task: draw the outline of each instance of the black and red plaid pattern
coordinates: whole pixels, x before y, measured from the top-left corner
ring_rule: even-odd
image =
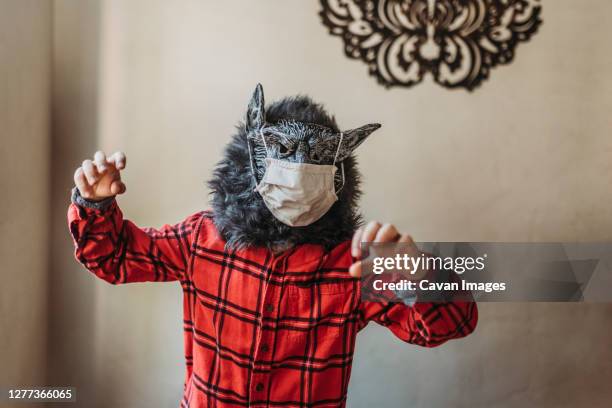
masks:
[[[359,281],[346,272],[353,261],[348,241],[329,251],[315,245],[302,245],[277,256],[263,248],[227,250],[208,213],[200,212],[173,226],[165,226],[160,229],[141,229],[123,217],[115,201],[107,209],[101,210],[71,205],[68,214],[69,225],[76,247],[76,257],[84,266],[99,277],[113,284],[150,281],[180,281],[184,292],[184,341],[186,365],[185,387],[181,407],[343,407],[345,403],[357,332],[373,321],[388,327],[395,335],[404,341],[428,347],[437,346],[450,339],[462,337],[473,331],[477,321],[477,308],[474,302],[417,303],[412,307],[399,303],[361,302]]]

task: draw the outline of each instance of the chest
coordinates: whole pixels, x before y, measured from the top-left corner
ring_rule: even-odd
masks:
[[[350,256],[334,253],[312,254],[306,251],[276,256],[268,253],[244,251],[240,253],[202,248],[196,252],[190,267],[192,294],[191,317],[202,334],[236,353],[252,354],[253,350],[273,350],[275,357],[310,354],[308,350],[316,347],[320,356],[345,353],[352,345],[357,328],[357,310],[359,302],[359,282],[348,274],[347,269],[350,264]]]

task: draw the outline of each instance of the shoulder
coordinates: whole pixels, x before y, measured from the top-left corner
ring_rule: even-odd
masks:
[[[353,259],[351,253],[351,241],[345,241],[335,247],[331,249],[328,255],[325,267],[340,268],[348,268],[353,263]]]
[[[213,212],[210,210],[205,210],[192,215],[188,219],[192,225],[194,241],[197,245],[208,248],[213,247],[218,247],[222,248],[225,246],[225,242],[220,235],[214,221]]]

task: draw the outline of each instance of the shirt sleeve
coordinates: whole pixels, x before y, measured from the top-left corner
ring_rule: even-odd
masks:
[[[447,295],[446,300],[426,301],[420,301],[419,291],[408,303],[381,301],[362,301],[360,305],[360,328],[365,327],[371,320],[390,329],[397,337],[406,342],[426,347],[436,347],[449,340],[465,337],[475,330],[478,319],[478,311],[476,303],[468,292],[458,291]],[[451,279],[456,280],[455,275]]]
[[[140,228],[130,221],[123,219],[122,213],[114,199],[98,203],[89,202],[83,199],[75,188],[68,212],[68,222],[75,248],[75,256],[77,260],[98,277],[112,284],[138,282],[182,280],[186,278],[186,273],[191,252],[192,242],[203,213],[194,214],[182,222],[174,225],[165,225],[159,229],[147,228]]]

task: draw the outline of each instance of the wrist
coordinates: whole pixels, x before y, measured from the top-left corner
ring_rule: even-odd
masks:
[[[81,207],[94,209],[99,210],[104,210],[108,208],[112,204],[115,199],[115,196],[108,197],[101,200],[95,200],[84,198],[77,187],[74,187],[72,191],[71,198],[71,202]]]

